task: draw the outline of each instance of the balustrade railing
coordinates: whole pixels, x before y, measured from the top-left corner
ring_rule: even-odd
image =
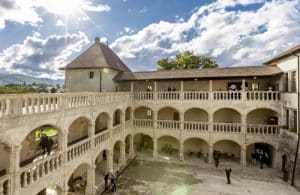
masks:
[[[208,129],[209,123],[207,122],[197,122],[189,121],[185,121],[184,124],[184,130],[195,131],[208,131]]]
[[[46,175],[57,170],[58,168],[62,166],[62,153],[58,153],[58,154],[51,156],[47,157],[47,158],[37,162],[33,163],[30,164],[22,168],[21,169],[20,179],[21,183],[21,187],[25,187],[29,185],[34,183]]]
[[[67,153],[67,157],[68,161],[74,160],[75,159],[84,154],[90,150],[92,146],[91,141],[92,140],[88,138],[81,141],[68,147]]]
[[[162,91],[164,92],[156,92],[157,94],[157,99],[162,100],[179,100],[180,98],[180,92],[172,91],[173,92],[167,91],[168,92]]]
[[[185,91],[184,94],[184,99],[187,100],[208,100],[209,96],[209,92],[205,91]]]
[[[280,129],[278,125],[271,125],[255,124],[248,124],[246,125],[247,129],[246,127],[247,130],[246,130],[248,134],[253,134],[270,135],[279,135],[280,131]]]
[[[241,92],[239,91],[214,91],[213,94],[213,99],[216,100],[240,100],[241,98]]]
[[[153,100],[154,94],[153,96],[153,92],[135,92],[134,95],[134,99],[137,100]]]
[[[213,131],[216,132],[235,133],[241,133],[241,127],[242,125],[238,123],[214,123],[213,126]]]
[[[7,195],[11,194],[10,191],[10,187],[11,183],[10,179],[11,175],[5,175],[1,177],[0,178],[0,195]]]
[[[248,91],[246,92],[247,100],[265,101],[279,101],[281,97],[280,94],[280,92],[276,91]]]
[[[95,136],[94,142],[95,146],[97,146],[101,144],[102,143],[107,142],[105,141],[109,140],[109,135],[110,137],[109,130],[107,130],[105,131],[100,133]]]
[[[113,135],[115,135],[121,132],[122,132],[123,128],[123,124],[118,124],[118,125],[113,127]]]
[[[180,123],[179,121],[167,120],[157,120],[157,129],[179,129],[180,127]]]
[[[144,128],[152,128],[153,126],[153,120],[151,119],[135,119],[133,120],[133,124],[135,127]]]

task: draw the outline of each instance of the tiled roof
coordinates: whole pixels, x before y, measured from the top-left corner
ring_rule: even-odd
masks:
[[[61,70],[70,69],[81,69],[100,68],[108,68],[117,70],[122,71],[129,71],[130,73],[130,70],[119,58],[108,46],[102,43],[98,40],[96,39],[95,43],[92,45],[85,51],[72,61],[66,66],[62,68],[60,68]]]
[[[267,65],[282,59],[286,57],[288,57],[299,52],[300,52],[300,44],[299,44],[295,46],[294,46],[283,52],[269,59],[263,63],[263,64]]]
[[[248,66],[244,67],[240,66],[242,67],[237,67],[215,68],[198,69],[180,70],[154,71],[142,72],[123,72],[117,75],[115,79],[117,81],[145,80],[157,80],[178,79],[184,79],[205,78],[240,77],[264,76],[268,76],[277,75],[283,72],[276,66]]]

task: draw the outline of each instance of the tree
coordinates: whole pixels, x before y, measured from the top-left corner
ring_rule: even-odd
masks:
[[[182,53],[177,55],[174,59],[164,58],[160,60],[157,61],[158,66],[158,70],[173,70],[188,69],[192,69],[211,68],[217,68],[218,64],[211,58],[207,56],[199,55],[195,55],[191,52],[190,51],[186,51]]]
[[[52,87],[51,89],[51,93],[56,93],[57,91],[55,87]]]

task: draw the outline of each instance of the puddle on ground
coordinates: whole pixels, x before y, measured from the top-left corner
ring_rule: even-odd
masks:
[[[122,175],[123,178],[131,179],[134,180],[156,182],[160,182],[168,184],[179,184],[190,185],[200,183],[202,183],[202,180],[200,179],[195,178],[193,174],[186,171],[182,167],[178,167],[178,165],[175,165],[162,162],[155,162],[139,160],[135,160],[137,161],[132,162],[128,168],[126,169]]]

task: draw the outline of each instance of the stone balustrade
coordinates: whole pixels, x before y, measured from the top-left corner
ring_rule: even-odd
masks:
[[[208,129],[209,123],[207,122],[197,122],[189,121],[185,121],[184,124],[184,130],[193,131],[208,131]]]
[[[157,129],[179,129],[180,125],[180,122],[179,121],[167,120],[157,120]]]
[[[121,132],[122,132],[123,128],[123,124],[119,124],[113,127],[113,135],[115,135]]]
[[[39,180],[50,173],[55,171],[60,167],[62,166],[62,153],[60,152],[56,154],[52,156],[52,155],[40,161],[33,163],[30,164],[24,167],[22,167],[20,171],[21,171],[20,178],[21,183],[20,183],[22,188],[32,184]]]
[[[109,130],[108,130],[101,132],[95,136],[94,142],[95,146],[98,146],[103,143],[107,141],[108,139],[109,141],[110,135]]]
[[[248,134],[252,134],[269,135],[279,135],[280,131],[280,129],[278,125],[268,125],[252,124],[248,124],[247,127],[247,132]]]
[[[7,175],[0,177],[0,195],[7,195],[11,194],[10,191],[11,180],[10,179],[11,176],[10,175]]]
[[[145,100],[209,100],[224,101],[230,100],[230,101],[234,100],[235,101],[239,100],[248,101],[279,101],[280,99],[280,92],[276,91],[181,91],[183,92],[177,91],[165,91],[161,92],[134,92],[134,100],[142,101]]]
[[[206,131],[222,133],[240,133],[255,134],[260,135],[258,134],[269,135],[279,135],[280,131],[279,129],[280,129],[278,125],[272,125],[252,124],[230,123],[214,123],[204,122],[184,121],[183,123],[182,130],[181,128],[180,121],[166,120],[157,120],[157,123],[156,128],[159,129],[170,129],[170,130],[174,129],[186,131],[195,131],[204,132]],[[153,128],[155,122],[151,119],[134,119],[133,123],[134,127],[141,128]],[[245,126],[247,130],[243,133],[242,129],[243,126]],[[210,124],[212,125],[212,129],[209,129]]]
[[[9,95],[0,95],[0,118],[7,116],[16,116],[25,115],[58,111],[65,109],[70,109],[75,108],[86,107],[94,105],[98,105],[110,103],[115,103],[123,101],[133,100],[133,94],[129,92],[127,93],[74,93],[58,94],[60,93],[52,94],[31,94]]]
[[[92,146],[91,141],[92,141],[91,138],[89,138],[78,142],[68,147],[67,153],[67,157],[68,161],[71,161],[79,157],[84,154],[90,150]]]

